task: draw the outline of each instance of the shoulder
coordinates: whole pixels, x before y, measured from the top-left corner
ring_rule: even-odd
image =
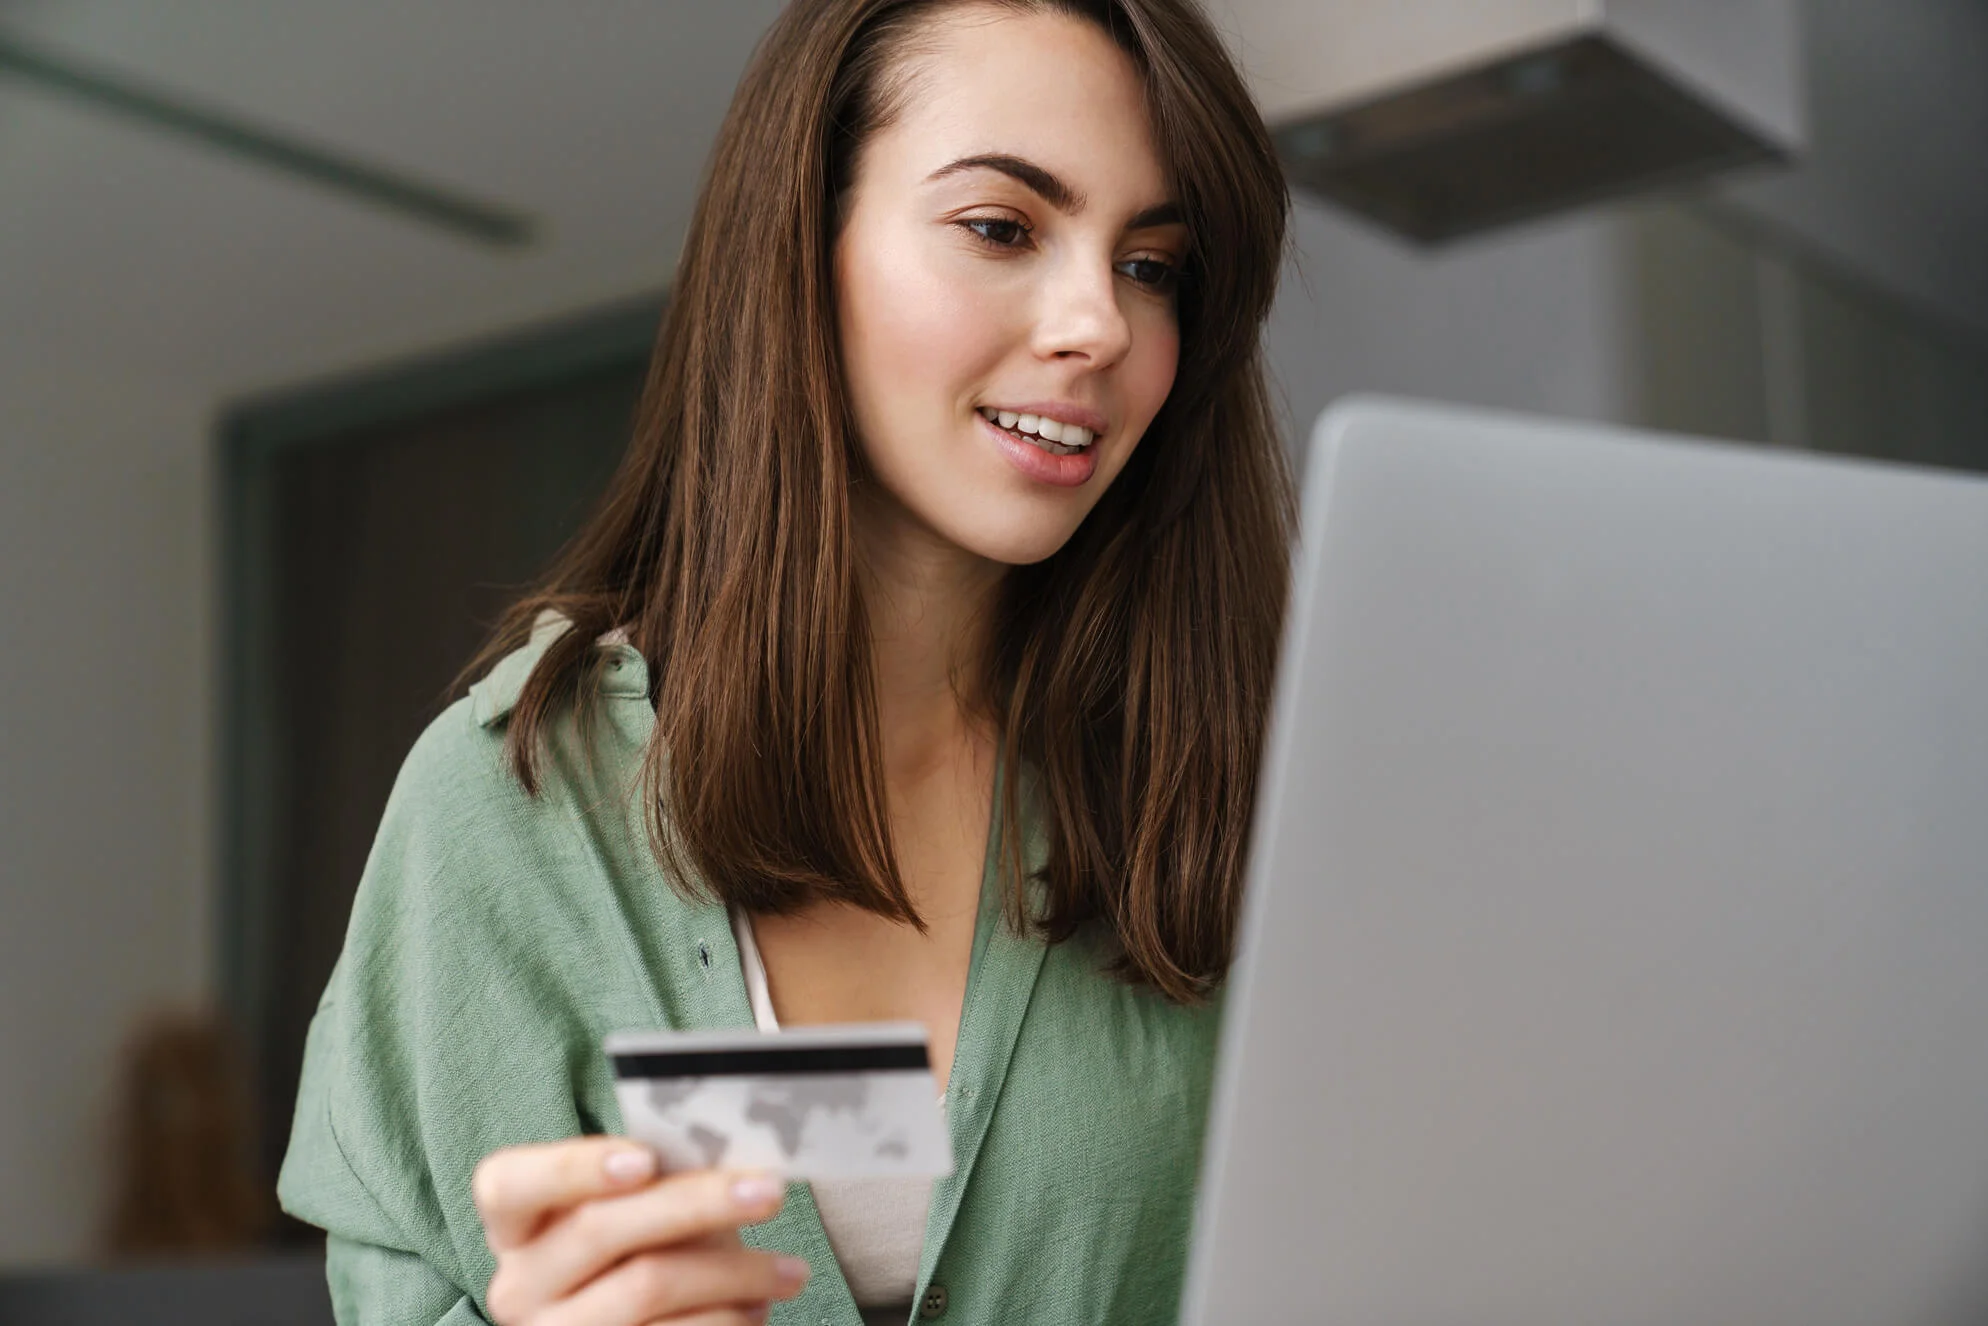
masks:
[[[409,981],[449,980],[461,989],[532,986],[545,998],[599,969],[596,957],[626,925],[625,900],[658,880],[660,869],[647,845],[640,773],[654,718],[646,702],[646,671],[634,650],[610,644],[591,721],[567,714],[551,726],[535,792],[527,790],[510,765],[505,721],[553,633],[540,631],[427,726],[406,757],[389,798],[354,899],[344,953],[341,994],[406,985]]]
[[[403,763],[382,819],[379,848],[390,848],[408,867],[441,870],[465,864],[486,865],[492,855],[514,858],[537,839],[559,839],[573,833],[575,816],[618,815],[634,798],[655,717],[647,702],[647,668],[639,653],[624,643],[605,641],[599,646],[605,656],[586,722],[574,711],[551,723],[541,754],[537,792],[528,792],[513,769],[507,743],[508,720],[532,672],[565,623],[544,618],[529,642],[507,655],[422,731]]]
[[[605,1028],[658,1024],[655,974],[643,960],[642,940],[674,919],[641,832],[637,784],[645,736],[646,680],[632,651],[604,675],[603,709],[583,750],[576,724],[562,724],[559,758],[547,761],[539,795],[528,794],[506,763],[504,719],[548,641],[535,636],[427,726],[403,764],[356,892],[343,949],[311,1026],[281,1194],[287,1210],[357,1243],[413,1252],[466,1292],[479,1293],[491,1270],[467,1186],[476,1161],[499,1146],[573,1135],[596,1128],[612,1089],[595,1048]],[[646,901],[640,927],[626,909],[630,897]]]

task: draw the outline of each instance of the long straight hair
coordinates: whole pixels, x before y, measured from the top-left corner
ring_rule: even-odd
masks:
[[[852,185],[862,144],[903,109],[897,60],[936,10],[961,0],[796,0],[763,38],[738,88],[712,157],[636,416],[632,444],[598,511],[539,588],[510,610],[468,677],[516,646],[548,610],[570,622],[535,667],[508,722],[510,766],[535,795],[549,726],[570,706],[587,725],[598,636],[621,627],[648,662],[656,725],[642,773],[652,851],[684,893],[774,914],[833,899],[922,927],[898,869],[886,807],[872,644],[857,572],[849,489],[866,478],[842,379],[831,255],[842,193]],[[1230,963],[1253,799],[1287,588],[1295,503],[1262,372],[1258,335],[1273,298],[1290,202],[1269,139],[1236,69],[1193,0],[992,0],[1007,9],[1061,11],[1096,21],[1138,66],[1161,157],[1192,236],[1178,299],[1181,354],[1173,388],[1126,467],[1062,550],[1005,577],[991,651],[972,693],[998,725],[1004,770],[1034,769],[1049,853],[1033,890],[1011,870],[1008,917],[1056,943],[1094,920],[1109,928],[1112,972],[1184,1003],[1204,997]],[[1017,865],[1023,812],[1015,776],[995,809]]]

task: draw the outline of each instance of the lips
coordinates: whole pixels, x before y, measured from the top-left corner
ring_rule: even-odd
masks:
[[[1072,447],[1047,442],[1038,435],[1026,435],[1012,428],[1002,427],[997,416],[991,418],[983,413],[980,417],[981,424],[1004,458],[1018,471],[1029,479],[1058,488],[1078,488],[1090,481],[1098,467],[1098,451],[1094,446]]]
[[[1093,429],[1082,424],[1062,420],[1043,414],[1006,410],[995,407],[981,407],[978,413],[992,424],[1030,444],[1056,455],[1064,456],[1077,454],[1092,444],[1097,434]]]

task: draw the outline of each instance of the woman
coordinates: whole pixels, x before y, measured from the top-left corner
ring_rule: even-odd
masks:
[[[1266,137],[1241,82],[1191,0],[799,0],[763,40],[726,120],[683,258],[628,457],[592,525],[500,634],[488,673],[422,737],[402,771],[361,886],[345,950],[314,1022],[282,1196],[286,1209],[326,1229],[333,1298],[344,1322],[683,1323],[904,1321],[913,1309],[954,1322],[1152,1323],[1171,1319],[1181,1279],[1216,1024],[1286,583],[1290,485],[1270,422],[1255,341],[1273,293],[1288,200]],[[782,1025],[907,1018],[926,1024],[958,1168],[940,1182],[795,1186],[715,1171],[656,1175],[653,1156],[623,1139],[600,1038],[616,1028]]]

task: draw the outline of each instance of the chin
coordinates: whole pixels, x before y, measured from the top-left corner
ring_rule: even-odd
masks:
[[[1031,565],[1046,560],[1060,550],[1075,532],[1076,526],[1065,513],[1056,513],[1055,518],[1045,518],[1045,513],[1016,513],[1012,519],[975,521],[966,527],[946,531],[947,537],[963,549],[987,560],[1011,566]]]

